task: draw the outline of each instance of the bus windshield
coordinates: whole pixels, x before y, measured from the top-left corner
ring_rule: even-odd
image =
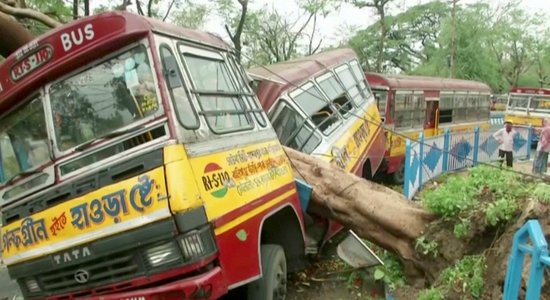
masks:
[[[530,102],[529,107],[530,111],[542,111],[546,112],[550,111],[550,97],[532,96]]]
[[[51,103],[57,149],[62,152],[134,123],[146,117],[153,115],[159,108],[159,100],[154,82],[152,68],[144,45],[139,45],[99,64],[51,85],[48,90]]]
[[[6,115],[0,119],[0,156],[1,160],[0,169],[0,185],[5,183],[19,174],[37,168],[50,160],[50,153],[43,104],[39,98],[36,98]]]
[[[529,99],[529,95],[510,95],[510,96],[507,107],[508,107],[508,110],[526,110],[528,106]]]

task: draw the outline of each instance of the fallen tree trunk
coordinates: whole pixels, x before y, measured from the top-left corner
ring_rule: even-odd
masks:
[[[32,33],[8,15],[0,11],[0,28],[2,28],[2,32],[0,35],[0,55],[6,57],[17,50],[20,47],[29,42],[33,39]]]
[[[414,241],[425,231],[427,224],[437,218],[413,202],[406,199],[399,193],[381,185],[368,181],[334,166],[327,162],[289,148],[284,148],[292,163],[295,176],[304,180],[313,187],[311,205],[325,216],[336,220],[345,226],[355,231],[358,235],[375,243],[384,248],[397,254],[405,260],[415,260]]]

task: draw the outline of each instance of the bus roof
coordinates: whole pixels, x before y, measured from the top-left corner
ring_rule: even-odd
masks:
[[[124,11],[117,11],[104,13],[80,19],[63,25],[47,32],[20,48],[9,56],[0,66],[0,112],[5,111],[19,102],[41,86],[86,64],[127,44],[145,37],[151,32],[160,32],[176,36],[189,41],[208,45],[218,48],[231,49],[220,37],[199,31],[180,27]]]
[[[366,78],[372,88],[383,87],[392,89],[411,90],[431,90],[435,91],[444,90],[462,91],[469,90],[491,93],[491,88],[487,85],[481,82],[466,80],[436,77],[422,76],[415,76],[392,74],[384,74],[365,72]]]
[[[281,94],[288,90],[292,89],[310,79],[315,75],[330,68],[356,58],[356,54],[351,49],[345,48],[341,48],[312,55],[307,57],[291,60],[269,65],[251,68],[248,72],[250,76],[261,81],[256,92],[260,102],[264,110],[268,111]]]
[[[523,87],[515,87],[510,90],[510,93],[532,94],[548,95],[550,95],[550,89],[546,88]]]

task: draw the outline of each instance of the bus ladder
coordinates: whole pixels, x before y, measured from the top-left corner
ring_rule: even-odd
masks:
[[[519,298],[519,292],[521,284],[524,262],[526,254],[531,255],[531,264],[529,272],[529,277],[527,285],[526,300],[531,300],[540,299],[540,297],[545,268],[550,267],[550,258],[546,239],[538,220],[529,220],[515,233],[506,276],[504,289],[503,300],[515,300]]]

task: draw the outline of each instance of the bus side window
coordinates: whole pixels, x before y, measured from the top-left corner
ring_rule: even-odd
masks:
[[[336,68],[335,71],[338,78],[350,96],[354,101],[356,105],[362,104],[367,98],[369,94],[363,94],[361,87],[357,82],[347,64],[345,64]]]
[[[486,96],[475,93],[468,94],[468,120],[473,121],[483,120],[487,120],[489,116],[488,114],[489,106],[488,98]]]
[[[348,117],[350,112],[354,107],[351,99],[346,92],[343,87],[339,84],[334,75],[331,72],[321,77],[326,77],[326,78],[319,80],[316,79],[322,91],[327,95],[330,100],[342,115]]]
[[[275,111],[279,110],[279,112],[273,120],[272,118],[272,123],[273,127],[276,132],[280,142],[284,145],[306,153],[311,153],[320,142],[320,138],[307,123],[307,120],[300,115],[297,111],[280,101],[279,102],[280,109],[276,109]]]
[[[249,93],[240,89],[235,81],[237,77],[234,69],[227,60],[223,52],[214,51],[192,47],[182,44],[178,45],[185,69],[190,79],[192,86],[191,91],[195,95],[201,110],[200,114],[204,116],[205,120],[212,132],[219,134],[224,134],[233,132],[253,129],[255,124],[253,120],[252,112],[245,102]]]
[[[373,92],[377,105],[380,114],[383,118],[387,115],[385,115],[386,111],[387,94],[387,91],[381,90],[373,90]]]
[[[489,119],[490,117],[491,102],[490,95],[479,95],[478,97],[479,101],[479,105],[480,119],[484,121]]]
[[[440,109],[439,118],[439,122],[440,124],[447,123],[452,123],[453,119],[453,100],[452,95],[448,94],[446,95],[441,95],[440,98],[439,111]]]
[[[410,93],[412,94],[396,94],[395,119],[395,126],[398,128],[415,127],[419,127],[424,125],[426,105],[423,95],[419,95]]]
[[[363,71],[359,65],[358,61],[357,60],[353,60],[350,62],[351,68],[365,96],[368,97],[370,94],[370,89],[366,82],[365,76]]]
[[[454,96],[453,111],[453,121],[466,121],[468,118],[468,110],[469,112],[467,101],[467,94],[463,93],[459,94],[455,94]]]
[[[293,97],[298,104],[311,119],[316,126],[324,133],[327,134],[331,132],[339,122],[338,116],[333,109],[329,101],[324,97],[316,86],[312,85],[311,87],[305,89],[301,88],[301,93]]]
[[[160,48],[160,52],[163,68],[163,73],[176,109],[176,114],[181,124],[186,128],[190,129],[199,127],[198,119],[187,92],[184,88],[182,76],[175,57],[169,47],[163,44]]]

